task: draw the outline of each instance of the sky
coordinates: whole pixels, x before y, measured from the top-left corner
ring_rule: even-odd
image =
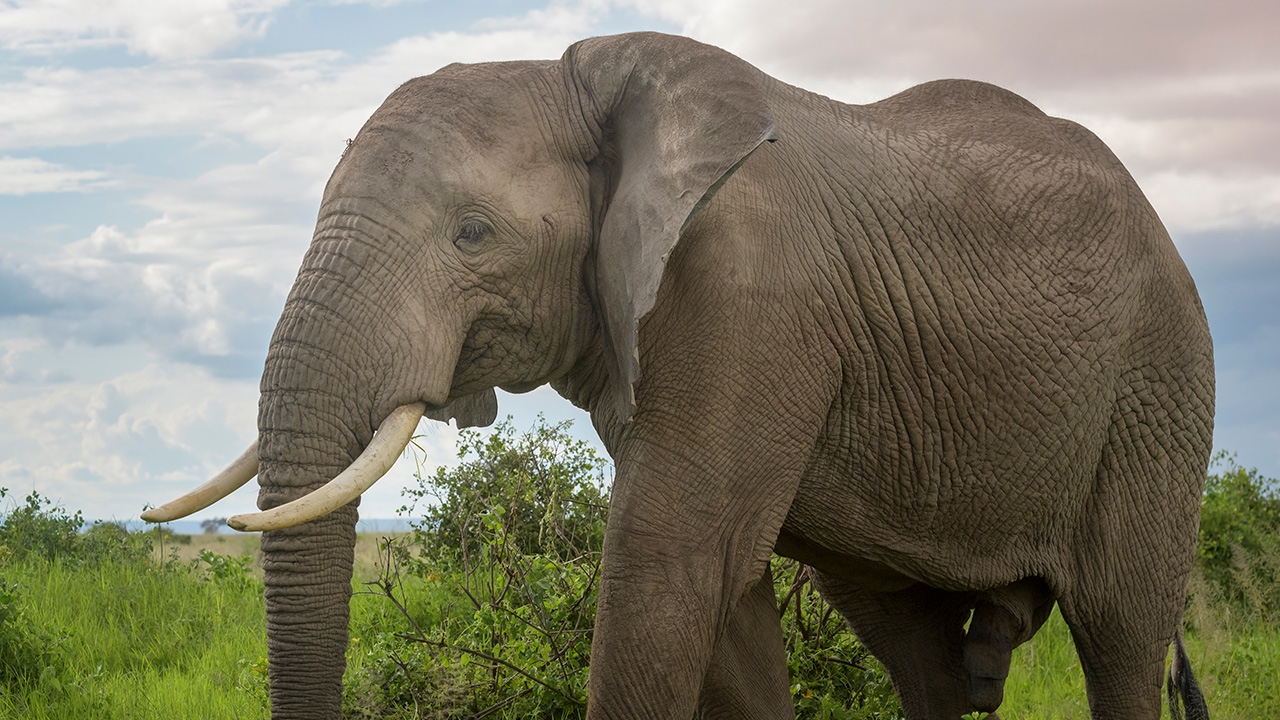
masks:
[[[567,45],[586,36],[638,30],[674,32],[725,48],[784,81],[848,102],[870,102],[932,78],[967,77],[1005,85],[1051,114],[1080,121],[1099,135],[1127,165],[1167,226],[1198,285],[1215,340],[1219,402],[1214,444],[1271,477],[1280,476],[1280,42],[1280,17],[1270,0],[1088,0],[864,1],[664,0],[334,1],[246,0],[0,0],[0,483],[14,498],[34,490],[92,518],[126,519],[188,490],[236,456],[255,436],[257,386],[270,335],[308,243],[324,185],[345,145],[385,96],[403,82],[453,62],[559,57]],[[552,420],[573,419],[578,436],[594,440],[588,417],[545,387],[523,396],[500,395],[500,413],[527,429],[540,411]],[[415,467],[408,456],[364,497],[362,517],[393,518]],[[425,420],[420,429],[424,468],[454,462],[455,429]],[[196,517],[225,516],[254,509],[255,482]]]

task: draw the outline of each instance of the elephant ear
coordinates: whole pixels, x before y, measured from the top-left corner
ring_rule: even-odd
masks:
[[[425,417],[447,423],[451,419],[457,419],[457,428],[476,427],[486,427],[492,424],[496,418],[498,409],[495,390],[490,389],[460,397],[441,408],[425,411]]]
[[[776,140],[776,125],[764,97],[769,78],[746,62],[722,50],[685,38],[651,32],[588,39],[570,47],[561,61],[580,94],[587,125],[600,152],[592,161],[593,195],[597,223],[596,288],[602,311],[611,384],[617,413],[625,421],[634,409],[634,384],[639,375],[637,324],[653,307],[665,265],[686,226],[751,152],[765,141]]]

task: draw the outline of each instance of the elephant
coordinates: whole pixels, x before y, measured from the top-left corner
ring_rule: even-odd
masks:
[[[778,81],[728,52],[682,37],[640,32],[576,42],[557,60],[450,65],[395,89],[349,144],[325,189],[314,234],[271,340],[262,377],[256,444],[214,481],[146,515],[151,521],[191,512],[258,474],[260,511],[230,519],[236,529],[262,530],[272,717],[339,718],[358,495],[388,469],[423,415],[465,426],[490,424],[497,411],[494,387],[521,393],[547,384],[586,412],[616,465],[592,646],[588,718],[793,717],[783,645],[769,565],[773,551],[810,566],[816,585],[888,671],[907,718],[952,718],[1000,707],[1013,648],[1032,637],[1056,603],[1074,637],[1093,717],[1157,719],[1169,646],[1171,699],[1206,717],[1180,638],[1213,428],[1214,380],[1211,338],[1194,283],[1157,215],[1121,162],[1094,134],[994,85],[968,80],[931,81],[867,105],[847,105]]]

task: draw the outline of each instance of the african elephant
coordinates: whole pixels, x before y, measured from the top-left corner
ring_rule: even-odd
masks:
[[[1157,718],[1165,654],[1174,642],[1177,688],[1196,696],[1178,637],[1211,441],[1214,383],[1210,334],[1194,285],[1159,219],[1119,160],[1090,132],[991,84],[956,79],[927,83],[867,106],[846,105],[779,82],[726,52],[680,37],[643,33],[582,40],[556,61],[452,65],[397,88],[356,135],[326,186],[313,239],[272,339],[262,379],[256,447],[203,489],[148,514],[151,520],[189,511],[259,472],[261,513],[232,518],[233,527],[262,530],[273,717],[338,717],[358,493],[384,472],[423,413],[464,425],[493,421],[495,386],[519,393],[547,383],[590,415],[616,466],[593,647],[588,715],[593,718],[791,717],[792,709],[768,561],[773,550],[812,566],[824,593],[889,671],[908,718],[951,718],[1000,705],[1012,648],[1032,636],[1056,601],[1073,632],[1095,718]]]

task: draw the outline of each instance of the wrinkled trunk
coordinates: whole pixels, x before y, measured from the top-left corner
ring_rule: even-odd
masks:
[[[318,520],[298,527],[263,533],[262,549],[265,581],[272,717],[281,720],[285,718],[341,718],[342,679],[345,668],[356,514],[352,505]]]
[[[375,411],[368,379],[380,375],[371,366],[382,350],[367,328],[374,326],[365,310],[353,305],[351,278],[359,261],[316,243],[308,255],[273,336],[262,380],[259,413],[259,508],[268,509],[296,499],[327,483],[349,465],[371,439],[370,414]],[[272,718],[341,718],[342,677],[345,668],[357,501],[325,516],[292,528],[262,533]]]
[[[262,538],[272,710],[272,718],[340,718],[341,686],[347,642],[357,501],[317,520],[291,528],[264,532]],[[266,509],[286,503],[320,487],[344,469],[358,453],[358,420],[346,416],[343,399],[314,392],[265,391],[266,380],[260,410],[260,508]],[[269,361],[265,378],[298,371],[289,367],[273,368]]]

